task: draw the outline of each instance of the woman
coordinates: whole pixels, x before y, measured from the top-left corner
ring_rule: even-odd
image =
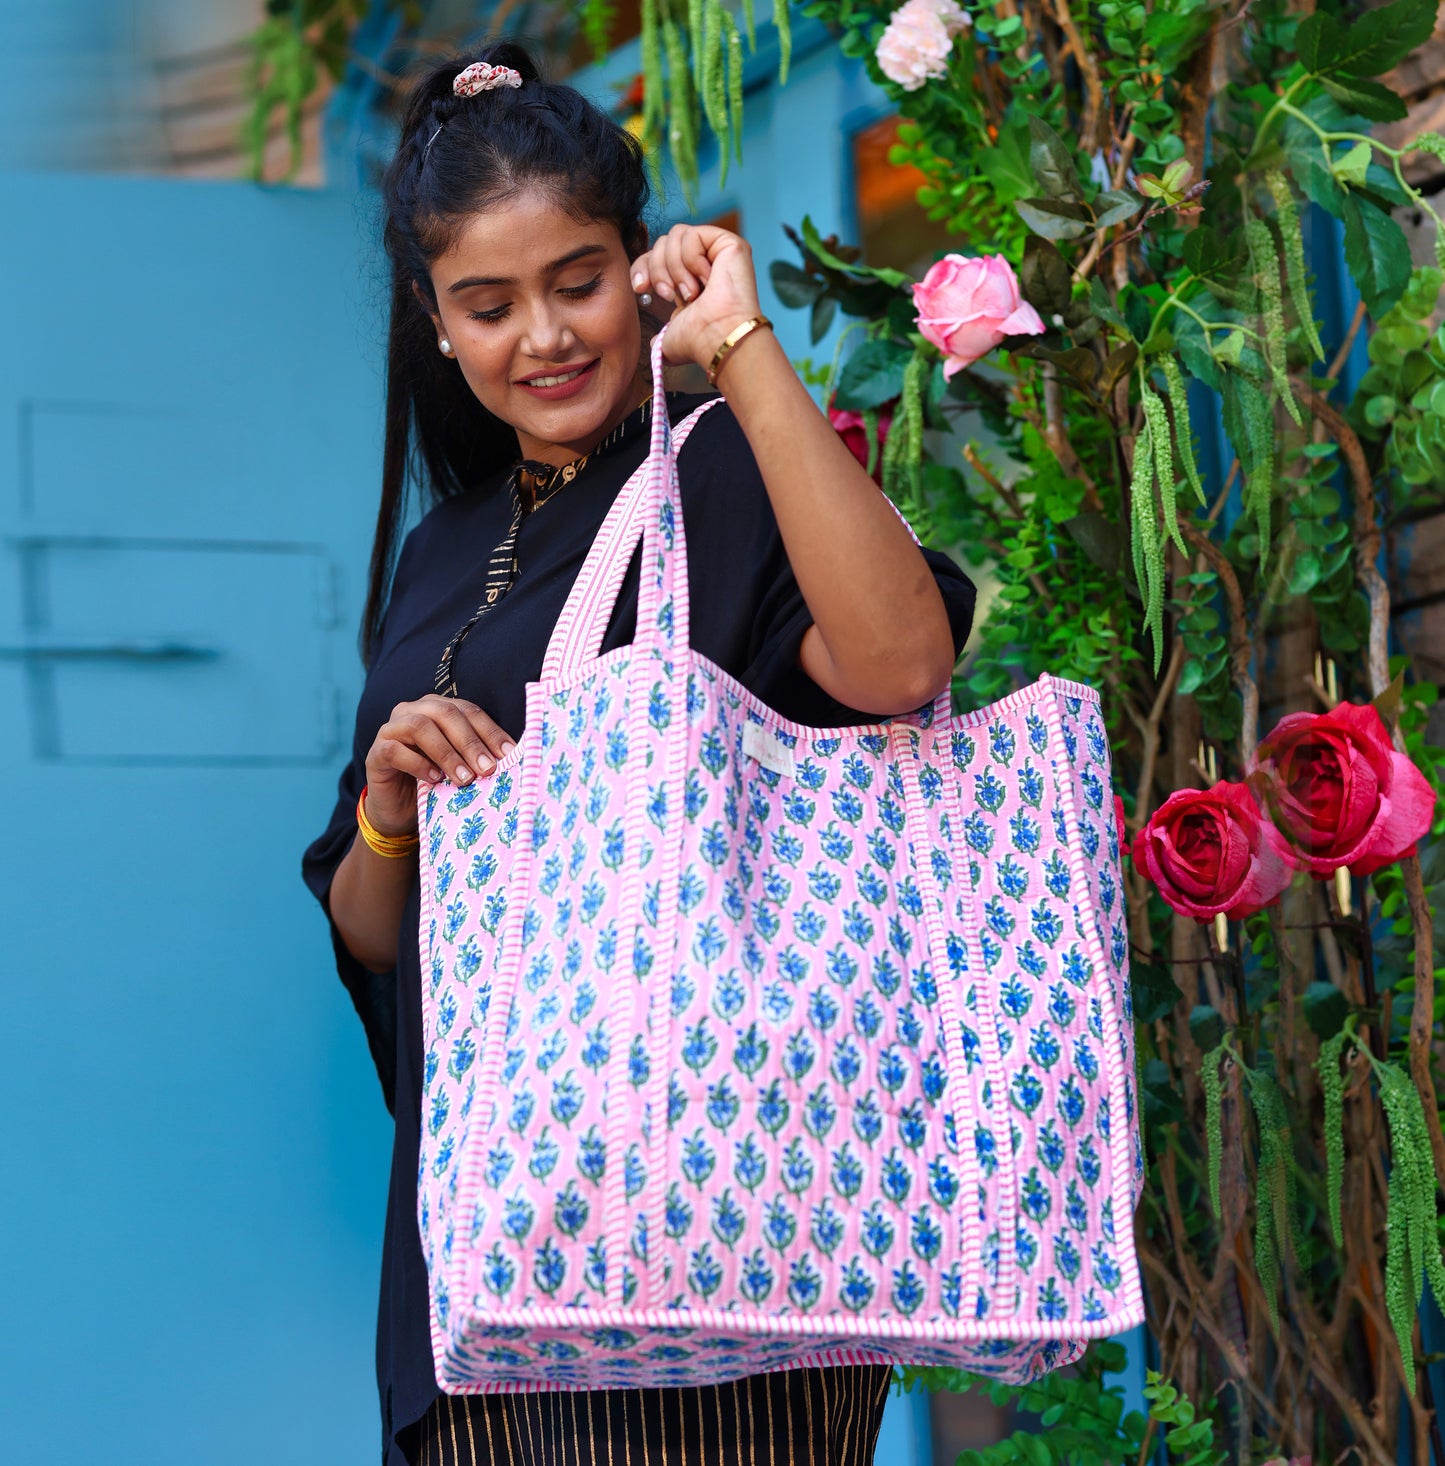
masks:
[[[760,1462],[868,1463],[888,1385],[886,1367],[799,1369],[710,1388],[444,1397],[434,1378],[416,1200],[422,1050],[415,780],[482,780],[522,732],[525,683],[538,677],[549,635],[606,511],[648,450],[650,301],[672,308],[666,356],[711,369],[724,401],[700,417],[677,459],[689,550],[693,646],[789,718],[832,727],[913,711],[945,688],[972,621],[973,587],[944,556],[921,550],[810,398],[760,314],[751,252],[739,237],[716,227],[677,226],[648,248],[646,171],[638,144],[571,88],[543,83],[525,51],[499,44],[471,63],[445,63],[417,84],[383,188],[393,288],[383,489],[362,637],[368,675],[358,711],[354,751],[329,828],[305,853],[304,877],[329,914],[340,972],[363,1019],[396,1128],[383,1257],[378,1352],[385,1462]],[[632,642],[637,608],[638,560],[633,556],[603,649]],[[408,477],[415,476],[432,507],[395,555]],[[673,392],[668,413],[677,425],[707,399]]]

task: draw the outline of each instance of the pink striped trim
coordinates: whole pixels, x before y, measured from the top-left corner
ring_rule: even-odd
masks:
[[[523,763],[517,801],[518,819],[513,883],[508,893],[508,905],[498,937],[502,957],[493,978],[485,1049],[479,1069],[473,1121],[490,1131],[494,1124],[493,1109],[507,1050],[507,1020],[523,966],[522,929],[525,912],[531,898],[535,862],[533,823],[543,771],[543,760],[536,756]],[[476,1200],[486,1159],[484,1146],[465,1148],[459,1167],[454,1215],[470,1219]],[[470,1296],[474,1288],[464,1266],[469,1259],[479,1267],[482,1259],[472,1256],[471,1249],[459,1248],[446,1280],[453,1300]],[[527,691],[527,729],[532,731],[544,714],[543,699],[537,684],[529,684]]]
[[[922,739],[915,743],[912,730],[896,723],[890,731],[890,740],[904,786],[905,829],[914,854],[914,866],[924,905],[924,925],[928,940],[929,956],[939,997],[944,1035],[944,1061],[947,1077],[945,1104],[952,1094],[951,1108],[961,1175],[959,1220],[963,1258],[963,1275],[959,1309],[971,1302],[983,1281],[982,1225],[977,1215],[977,1168],[967,1160],[972,1156],[977,1118],[972,1100],[972,1089],[962,1051],[962,1017],[947,957],[944,902],[932,867],[932,850],[923,813],[923,798],[918,775],[918,762],[922,755]],[[941,1108],[937,1124],[943,1125]]]
[[[1136,1310],[1126,1308],[1097,1319],[957,1319],[921,1320],[854,1316],[839,1313],[820,1316],[783,1315],[714,1308],[572,1308],[550,1305],[509,1309],[494,1313],[473,1309],[468,1321],[481,1328],[494,1321],[497,1327],[528,1329],[559,1328],[570,1330],[582,1328],[661,1329],[718,1333],[730,1338],[744,1337],[849,1338],[950,1343],[1002,1339],[1024,1341],[1110,1337],[1145,1321],[1142,1301]]]
[[[1123,1113],[1125,1092],[1120,1018],[1113,1000],[1113,984],[1100,933],[1098,914],[1090,895],[1082,845],[1079,839],[1074,768],[1064,743],[1060,705],[1056,694],[1046,699],[1042,709],[1051,743],[1060,755],[1058,793],[1067,831],[1074,836],[1066,841],[1072,892],[1081,893],[1076,904],[1081,914],[1086,952],[1104,989],[1100,1004],[1104,1033],[1104,1062],[1108,1076],[1105,1093],[1119,1104],[1116,1113],[1111,1107],[1109,1145],[1111,1164],[1110,1193],[1113,1206],[1115,1260],[1121,1270],[1127,1313],[1143,1316],[1144,1303],[1133,1229],[1134,1207],[1132,1192],[1133,1159],[1129,1126]],[[1079,687],[1056,679],[1051,679],[1057,687]],[[1112,811],[1106,811],[1104,817],[1112,819]]]
[[[580,664],[598,656],[620,588],[643,530],[643,517],[648,497],[648,461],[644,461],[620,492],[592,546],[550,638],[542,674],[544,680],[569,677]],[[724,399],[715,398],[699,406],[674,429],[674,453],[679,453],[699,420]]]

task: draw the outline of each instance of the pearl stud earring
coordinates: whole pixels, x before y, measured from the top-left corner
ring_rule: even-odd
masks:
[[[443,355],[450,357],[453,355],[453,350],[450,342],[448,338],[441,338],[439,342],[439,348]]]
[[[645,292],[639,297],[640,302],[643,307],[649,306],[652,302],[652,294]]]

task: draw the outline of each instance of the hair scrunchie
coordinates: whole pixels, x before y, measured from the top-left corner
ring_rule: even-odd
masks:
[[[456,96],[466,98],[487,90],[503,87],[520,88],[523,84],[523,77],[516,69],[503,65],[494,66],[479,60],[469,65],[454,78],[453,91]]]

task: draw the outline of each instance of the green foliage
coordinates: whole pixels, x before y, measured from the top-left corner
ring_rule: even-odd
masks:
[[[1272,1325],[1279,1331],[1277,1292],[1285,1258],[1286,1239],[1298,1234],[1296,1185],[1291,1148],[1289,1117],[1278,1085],[1271,1075],[1244,1067],[1249,1094],[1256,1121],[1259,1144],[1255,1230],[1255,1266],[1264,1291]]]
[[[1220,1216],[1220,1180],[1223,1143],[1221,1129],[1222,1082],[1220,1070],[1221,1061],[1231,1051],[1222,1043],[1203,1056],[1200,1078],[1206,1103],[1205,1136],[1210,1204],[1216,1218]]]
[[[1006,1385],[987,1377],[963,1371],[907,1367],[899,1371],[898,1384],[905,1393],[917,1387],[953,1393],[972,1392],[1039,1419],[1043,1430],[1020,1430],[987,1447],[961,1454],[954,1466],[1119,1466],[1136,1461],[1147,1429],[1146,1417],[1136,1411],[1125,1412],[1122,1386],[1108,1382],[1105,1376],[1123,1371],[1127,1356],[1123,1347],[1111,1340],[1094,1342],[1073,1372],[1054,1372],[1027,1386]]]
[[[1343,1079],[1340,1067],[1341,1054],[1346,1043],[1350,1041],[1350,1032],[1344,1028],[1321,1044],[1316,1069],[1320,1083],[1324,1113],[1323,1132],[1326,1149],[1327,1171],[1326,1184],[1331,1233],[1337,1247],[1342,1245],[1341,1202],[1344,1145],[1343,1122]]]
[[[1214,1447],[1214,1424],[1207,1415],[1197,1415],[1193,1404],[1172,1384],[1163,1378],[1157,1371],[1149,1370],[1146,1376],[1145,1397],[1149,1404],[1151,1417],[1169,1427],[1164,1438],[1174,1466],[1221,1466],[1227,1458],[1227,1453]]]
[[[1415,1318],[1427,1276],[1437,1304],[1445,1307],[1445,1270],[1437,1234],[1435,1202],[1436,1183],[1427,1122],[1417,1089],[1407,1073],[1394,1064],[1372,1061],[1390,1130],[1391,1162],[1388,1190],[1387,1247],[1385,1280],[1386,1304],[1404,1362],[1404,1377],[1413,1384],[1415,1373],[1412,1338]]]
[[[1406,491],[1394,511],[1414,510],[1441,502],[1445,487],[1445,324],[1431,330],[1429,324],[1445,278],[1445,271],[1432,267],[1414,270],[1400,299],[1380,320],[1368,343],[1371,365],[1361,381],[1354,420],[1364,436],[1383,442],[1386,463],[1398,473]]]

